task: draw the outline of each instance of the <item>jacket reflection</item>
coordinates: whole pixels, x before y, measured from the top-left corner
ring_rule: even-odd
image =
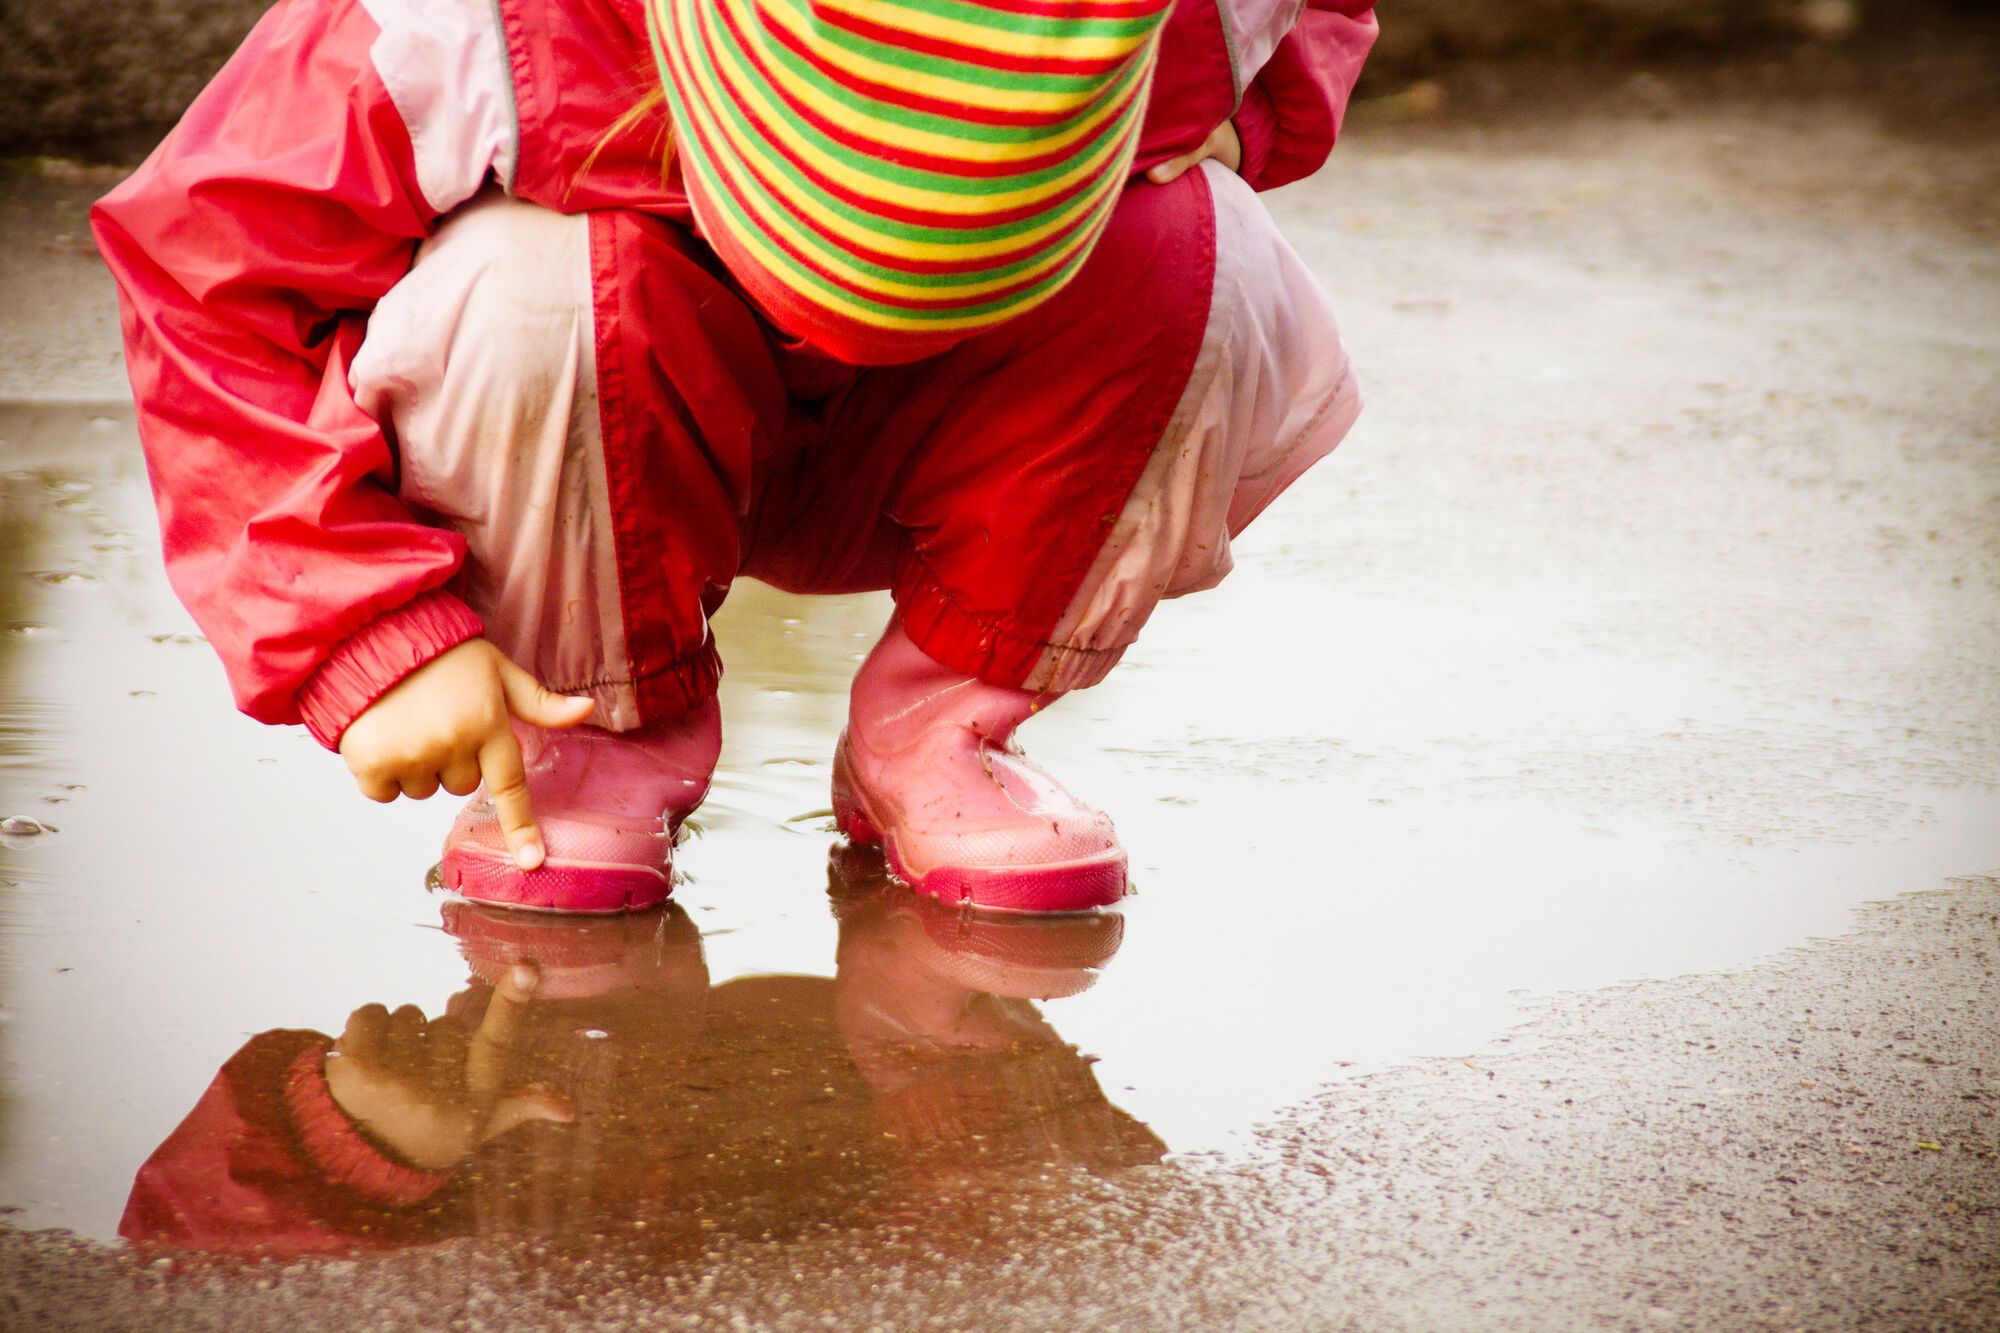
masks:
[[[312,1031],[276,1030],[255,1036],[224,1065],[191,1112],[139,1170],[119,1231],[130,1241],[174,1247],[301,1254],[403,1246],[465,1235],[595,1243],[620,1234],[651,1249],[697,1249],[721,1233],[774,1238],[827,1224],[860,1225],[1005,1189],[1010,1178],[1066,1167],[1100,1174],[1161,1159],[1165,1145],[1105,1097],[1084,1057],[1050,1026],[1033,1003],[1086,990],[1119,946],[1123,918],[994,918],[966,915],[880,881],[835,879],[832,901],[839,928],[835,977],[749,976],[711,987],[698,931],[681,908],[617,919],[547,918],[448,902],[443,917],[472,974],[439,1016],[373,1004],[355,1010],[337,1041]]]

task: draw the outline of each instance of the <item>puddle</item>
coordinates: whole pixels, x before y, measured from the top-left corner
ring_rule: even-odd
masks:
[[[1274,514],[1239,550],[1240,578],[1167,611],[1114,680],[1030,724],[1029,749],[1119,820],[1139,892],[1117,913],[1069,922],[987,922],[910,898],[828,831],[827,772],[850,674],[887,614],[882,597],[793,599],[745,583],[722,614],[727,749],[671,911],[623,921],[568,922],[467,909],[425,892],[451,804],[371,806],[303,733],[262,728],[233,713],[221,674],[152,558],[149,493],[124,417],[102,426],[87,409],[0,407],[0,799],[0,811],[58,831],[9,830],[0,849],[1,1200],[11,1224],[115,1237],[139,1179],[132,1232],[226,1248],[336,1249],[480,1234],[607,1235],[670,1251],[720,1231],[752,1237],[894,1217],[908,1198],[1259,1151],[1257,1131],[1331,1079],[1413,1057],[1488,1049],[1542,994],[1740,964],[1847,926],[1853,905],[1991,866],[2000,799],[1967,785],[1879,698],[1778,685],[1725,634],[1683,634],[1631,579],[1428,580],[1365,553],[1399,521],[1365,498],[1384,481],[1365,459]],[[376,1144],[428,1145],[438,1173],[366,1171],[406,1206],[381,1210],[328,1182],[342,1172],[283,1135],[296,1065],[340,1037]],[[523,1126],[486,1142],[440,1149],[423,1135],[499,1095]],[[541,984],[499,1039],[490,1025],[495,983],[531,960]],[[1755,586],[1715,614],[1754,620]],[[1357,527],[1336,529],[1315,516],[1345,504]],[[473,1060],[482,1031],[505,1058]],[[1434,551],[1432,576],[1468,557]]]

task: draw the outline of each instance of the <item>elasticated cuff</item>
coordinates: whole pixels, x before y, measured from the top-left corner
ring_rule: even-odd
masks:
[[[312,1164],[327,1181],[371,1203],[389,1207],[410,1207],[432,1196],[451,1179],[452,1172],[422,1170],[400,1163],[369,1142],[332,1097],[323,1069],[328,1047],[317,1043],[300,1054],[287,1071],[283,1094],[299,1144]]]
[[[342,642],[301,688],[297,702],[308,730],[326,749],[337,750],[346,729],[365,710],[403,678],[446,651],[483,633],[483,622],[460,598],[441,591],[433,591],[382,615]]]
[[[712,636],[696,650],[681,658],[636,671],[632,680],[640,710],[640,725],[647,725],[677,716],[704,703],[716,694],[722,674],[722,663],[715,641]],[[575,692],[595,691],[596,685],[589,683],[576,687]]]
[[[1259,188],[1260,179],[1277,141],[1279,130],[1277,113],[1268,93],[1254,82],[1245,91],[1243,98],[1232,119],[1241,147],[1242,158],[1238,171],[1242,178],[1254,188]]]
[[[1054,644],[1043,638],[1015,633],[989,616],[980,615],[960,606],[921,559],[911,554],[901,562],[892,592],[906,634],[924,653],[942,665],[992,684],[1010,688],[1032,688],[1053,695],[1099,683],[1119,661],[1128,645],[1100,649]]]

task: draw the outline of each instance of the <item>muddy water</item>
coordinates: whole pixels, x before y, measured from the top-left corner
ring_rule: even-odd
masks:
[[[1846,163],[1847,186],[1789,182],[1798,153],[1758,123],[1586,136],[1552,157],[1539,140],[1359,147],[1338,182],[1290,195],[1284,223],[1333,288],[1375,404],[1352,440],[1246,536],[1230,583],[1165,611],[1113,679],[1032,722],[1028,748],[1120,822],[1139,891],[1118,913],[1079,922],[990,924],[900,895],[827,829],[827,766],[848,676],[887,613],[881,598],[793,600],[745,584],[722,613],[727,750],[672,912],[619,923],[567,924],[456,910],[424,889],[450,806],[371,806],[307,738],[236,717],[218,668],[164,585],[127,413],[72,406],[0,406],[0,819],[0,963],[0,1205],[11,1223],[112,1238],[143,1168],[141,1231],[198,1215],[208,1245],[411,1244],[461,1232],[621,1236],[675,1248],[707,1236],[894,1224],[919,1199],[946,1248],[981,1234],[948,1200],[1104,1187],[1158,1159],[1201,1168],[1269,1150],[1260,1132],[1329,1081],[1424,1054],[1478,1054],[1549,993],[1742,964],[1848,927],[1853,906],[2000,863],[2000,342],[1991,247],[1904,213],[1900,150],[1835,118],[1814,159]],[[378,1214],[305,1172],[218,1160],[212,1146],[283,1126],[290,1067],[351,1026],[384,1032],[364,1070],[393,1105],[368,1123],[378,1141],[405,1140],[411,1103],[444,1113],[469,1100],[471,1052],[526,1121],[442,1178],[390,1181],[429,1202]],[[494,1008],[494,984],[531,959],[542,987],[521,1012]]]
[[[127,1233],[299,1250],[423,1242],[460,1232],[625,1237],[679,1250],[720,1230],[755,1235],[891,1219],[908,1198],[1110,1173],[1166,1157],[1256,1153],[1256,1128],[1346,1070],[1492,1044],[1531,994],[1734,964],[1842,927],[1852,903],[1983,865],[1997,811],[1991,791],[1921,786],[1851,792],[1872,814],[1835,837],[1798,825],[1801,802],[1768,814],[1726,802],[1718,830],[1617,794],[1650,778],[1634,738],[1756,732],[1756,690],[1695,653],[1668,662],[1621,649],[1570,601],[1535,592],[1470,606],[1454,592],[1388,597],[1329,579],[1349,540],[1299,513],[1242,553],[1253,576],[1172,610],[1114,682],[1035,723],[1030,747],[1120,819],[1139,890],[1121,912],[1074,922],[985,922],[910,898],[829,832],[824,789],[847,678],[886,613],[877,597],[798,602],[746,585],[718,629],[730,660],[724,771],[681,858],[687,879],[671,912],[624,922],[575,924],[464,909],[425,891],[447,805],[372,807],[302,734],[259,728],[230,712],[220,672],[160,577],[143,472],[124,413],[17,406],[0,417],[5,456],[0,675],[4,860],[5,1111],[0,1191],[12,1223],[112,1237],[133,1194]],[[403,1005],[434,1048],[500,1044],[506,1094],[534,1087],[555,1101],[422,1188],[423,1206],[373,1212],[307,1171],[235,1187],[219,1145],[271,1134],[291,1062]],[[399,1065],[385,1046],[363,1073],[406,1100],[364,1127],[398,1145],[412,1100],[445,1115],[477,1098],[460,1063]],[[541,968],[541,990],[504,1029],[492,985],[522,960]],[[1837,701],[1791,724],[1876,744]],[[1610,772],[1558,753],[1587,734]],[[1682,799],[1714,802],[1697,777]]]

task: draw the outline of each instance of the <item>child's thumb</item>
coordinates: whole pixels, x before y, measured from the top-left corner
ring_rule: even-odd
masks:
[[[522,721],[544,729],[559,730],[573,727],[587,720],[595,707],[589,697],[562,695],[549,690],[532,675],[514,663],[503,660],[500,667],[502,685],[509,713]]]
[[[499,1098],[494,1105],[478,1136],[482,1143],[504,1135],[524,1124],[538,1122],[560,1124],[571,1124],[575,1118],[575,1109],[569,1099],[552,1090],[535,1086],[517,1090]]]

